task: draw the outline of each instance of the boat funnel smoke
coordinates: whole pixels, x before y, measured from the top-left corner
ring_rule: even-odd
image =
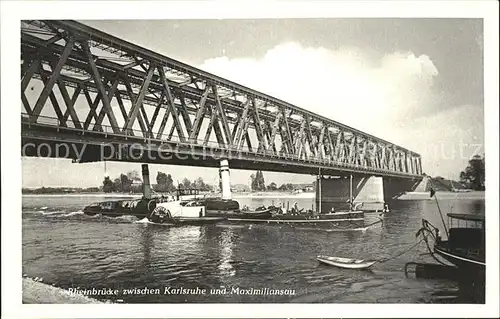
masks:
[[[147,199],[151,199],[152,197],[152,192],[150,184],[150,180],[149,173],[148,164],[142,164],[143,185],[143,197]]]

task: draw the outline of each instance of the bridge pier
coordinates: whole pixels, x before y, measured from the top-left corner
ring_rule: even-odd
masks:
[[[343,210],[348,210],[350,206],[349,199],[352,196],[354,204],[363,203],[359,209],[368,211],[383,210],[385,202],[392,199],[401,193],[412,190],[418,184],[418,180],[414,179],[400,179],[372,176],[366,176],[352,175],[352,192],[349,185],[351,185],[350,176],[342,176],[328,177],[322,176],[318,178],[318,187],[316,187],[316,207],[320,207],[322,212],[329,212],[333,207],[336,211]]]
[[[384,197],[386,201],[394,199],[408,191],[413,191],[420,183],[421,179],[400,179],[388,177],[383,177],[383,187]]]
[[[342,176],[328,177],[322,176],[318,178],[318,187],[316,187],[316,207],[321,207],[321,212],[329,212],[333,207],[336,211],[343,210],[349,210],[350,206],[349,201],[350,197],[354,198],[354,205],[361,202],[365,203],[361,209],[370,210],[379,210],[383,209],[384,200],[383,195],[381,178],[372,176],[369,177],[353,175],[352,178],[352,191],[351,188],[351,176]]]
[[[231,191],[230,180],[229,163],[227,159],[224,159],[220,161],[220,175],[222,183],[222,199],[229,200],[231,199]]]
[[[417,187],[412,191],[416,192],[429,192],[432,186],[432,184],[431,180],[429,176],[424,176],[422,180],[418,183]]]

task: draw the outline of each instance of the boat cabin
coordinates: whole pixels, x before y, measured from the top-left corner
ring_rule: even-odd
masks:
[[[115,201],[107,201],[109,202],[105,202],[97,203],[96,206],[99,206],[102,211],[111,211],[117,209],[119,205],[119,202]]]
[[[448,214],[448,219],[449,231],[447,245],[449,250],[455,251],[459,251],[463,250],[468,252],[469,255],[472,250],[477,250],[476,254],[484,254],[480,257],[484,258],[485,238],[485,219],[484,215],[470,214]]]
[[[455,214],[451,213],[447,215],[448,217],[448,224],[450,229],[455,228],[469,228],[480,229],[484,230],[485,225],[485,219],[484,215],[472,214]]]
[[[177,200],[186,200],[195,199],[200,197],[200,190],[195,188],[179,188],[178,187],[176,197],[177,195]]]

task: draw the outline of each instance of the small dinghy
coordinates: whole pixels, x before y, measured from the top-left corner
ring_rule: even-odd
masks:
[[[317,260],[322,263],[342,268],[353,269],[366,269],[370,267],[378,261],[374,260],[364,260],[347,258],[319,255],[321,256],[317,256]]]

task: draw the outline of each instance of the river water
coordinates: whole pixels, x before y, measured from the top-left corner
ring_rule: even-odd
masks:
[[[321,265],[315,260],[319,254],[370,259],[391,258],[416,243],[415,233],[420,227],[422,218],[426,218],[437,226],[441,225],[435,200],[390,201],[391,210],[385,217],[383,223],[364,232],[333,232],[298,230],[268,226],[222,227],[217,225],[174,227],[137,223],[134,217],[115,218],[86,216],[80,211],[88,203],[108,199],[104,196],[23,196],[22,232],[23,240],[23,274],[29,277],[43,277],[43,282],[66,289],[108,289],[118,291],[117,295],[93,296],[98,299],[127,303],[240,302],[351,303],[409,303],[470,302],[466,300],[443,297],[457,294],[458,285],[452,281],[406,278],[404,274],[405,263],[412,261],[432,262],[431,257],[419,255],[426,252],[425,243],[408,252],[387,262],[374,265],[371,271],[346,270]],[[457,193],[456,197],[438,200],[443,213],[471,212],[484,214],[485,206],[483,197]],[[254,207],[271,204],[277,198],[235,198],[243,205]],[[296,200],[301,207],[311,207],[313,199],[279,199],[283,202]],[[197,289],[185,294],[178,288]]]

